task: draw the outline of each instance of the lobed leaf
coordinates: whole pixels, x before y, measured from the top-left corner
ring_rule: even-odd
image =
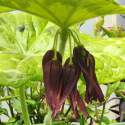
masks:
[[[0,14],[0,85],[16,87],[17,88],[22,85],[26,83],[30,80],[31,81],[43,81],[41,62],[43,56],[47,50],[51,49],[53,43],[54,35],[58,27],[51,23],[49,23],[44,19],[27,14],[23,13],[4,13]],[[124,38],[115,38],[105,39],[93,38],[92,36],[85,34],[81,33],[77,30],[75,29],[79,35],[81,39],[82,43],[87,49],[91,53],[95,56],[96,65],[95,69],[98,81],[101,84],[117,81],[121,80],[121,79],[125,78],[125,51],[124,47],[125,45]],[[69,51],[68,44],[66,49],[65,60],[68,56],[69,58]]]
[[[0,6],[0,12],[6,12],[13,11],[13,9],[6,7]]]
[[[52,24],[46,25],[49,23],[45,20],[28,14],[22,13],[17,13],[19,14],[13,13],[3,13],[5,14],[0,14],[0,85],[11,86],[16,88],[28,82],[29,80],[34,81],[41,81],[42,83],[42,70],[41,63],[42,57],[47,50],[52,48],[51,47],[53,42],[53,37],[56,30],[56,28],[54,28]],[[21,29],[19,28],[23,28],[23,30]]]
[[[94,17],[103,16],[109,14],[114,14],[118,13],[121,14],[125,14],[125,8],[120,6],[120,5],[113,0],[96,0],[96,2],[92,0],[59,0],[61,1],[55,0],[33,0],[27,0],[29,1],[23,0],[22,1],[16,0],[12,0],[14,1],[8,0],[0,0],[0,5],[3,6],[1,10],[1,12],[3,12],[7,10],[3,7],[13,8],[11,9],[23,11],[46,19],[56,24],[61,27],[68,27],[72,25],[80,22],[84,22],[86,20]]]
[[[113,82],[118,81],[125,78],[125,74],[124,76],[125,70],[125,53],[124,44],[125,46],[124,38],[116,38],[102,39],[96,38],[98,39],[93,38],[95,39],[83,40],[82,42],[88,50],[88,51],[94,55],[96,63],[95,71],[96,71],[97,78],[99,83],[103,84],[105,83],[109,83]]]

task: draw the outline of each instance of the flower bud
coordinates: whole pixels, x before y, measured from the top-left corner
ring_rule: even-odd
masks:
[[[48,61],[52,60],[54,57],[54,51],[52,50],[48,50],[43,57],[42,61],[42,65],[43,69],[44,67]],[[62,57],[60,53],[58,51],[57,54],[57,59],[61,64],[62,62]]]

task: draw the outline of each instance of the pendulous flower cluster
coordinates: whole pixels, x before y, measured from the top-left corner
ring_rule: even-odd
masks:
[[[63,67],[62,64],[62,58],[60,53],[58,52],[56,52],[57,59],[55,61],[54,56],[54,51],[52,50],[47,51],[43,58],[42,62],[44,78],[44,83],[46,95],[46,98],[49,108],[53,111],[52,118],[55,118],[61,107],[62,105],[62,111],[60,112],[63,112],[63,109],[65,101],[68,98],[70,101],[71,107],[73,111],[74,117],[75,119],[79,119],[80,117],[78,110],[76,105],[78,104],[80,110],[84,115],[88,117],[89,115],[87,111],[83,100],[77,89],[77,83],[80,77],[81,73],[83,73],[84,78],[86,82],[86,90],[85,101],[88,103],[93,101],[91,100],[95,100],[95,101],[99,100],[100,102],[104,101],[104,97],[96,78],[95,69],[95,61],[93,55],[90,54],[84,47],[78,46],[73,49],[73,53],[72,62],[74,63],[70,63],[70,59],[67,59]]]

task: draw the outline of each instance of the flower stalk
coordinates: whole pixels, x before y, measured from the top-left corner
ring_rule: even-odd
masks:
[[[57,43],[59,31],[59,29],[58,29],[55,35],[53,48],[54,50],[54,56],[53,60],[57,60]]]
[[[73,64],[72,59],[72,49],[71,40],[71,36],[69,32],[68,31],[69,41],[70,53],[70,60],[69,65],[72,65]]]
[[[80,43],[80,40],[77,33],[75,31],[72,31],[69,29],[69,31],[75,42],[78,46],[84,46]],[[77,38],[76,38],[77,35]],[[74,34],[75,33],[75,35]],[[74,32],[74,33],[73,33]],[[75,36],[76,35],[76,36]]]
[[[96,118],[97,122],[98,120],[98,113],[97,106],[97,102],[95,100],[95,106]]]
[[[68,29],[63,29],[62,27],[60,34],[60,40],[59,51],[62,56],[62,60],[63,60],[66,46],[67,40],[68,37],[66,33],[67,33],[66,30]]]
[[[25,98],[25,85],[24,85],[20,87],[19,88],[19,92],[20,100],[22,111],[24,121],[25,125],[31,125],[28,112],[26,103]]]
[[[103,105],[103,108],[100,120],[100,124],[101,124],[103,117],[106,104],[107,100],[106,100]],[[106,98],[109,90],[110,83],[108,83],[106,94]]]
[[[13,106],[12,108],[11,102],[12,101],[8,100],[9,102],[8,103],[12,117],[14,117]],[[7,93],[9,96],[9,87],[7,85],[6,89],[7,87]]]

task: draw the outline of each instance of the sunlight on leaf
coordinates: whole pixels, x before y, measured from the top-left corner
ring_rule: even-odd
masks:
[[[66,28],[74,24],[85,21],[86,20],[92,18],[109,14],[114,14],[118,13],[121,14],[125,14],[125,10],[124,7],[119,6],[114,0],[96,0],[96,2],[93,0],[59,0],[61,1],[55,0],[27,0],[20,0],[22,1],[16,0],[9,1],[7,0],[0,0],[0,5],[3,6],[11,8],[15,10],[19,10],[41,17],[53,22],[54,23],[61,27]],[[1,12],[3,11],[4,13],[4,8],[2,8]]]
[[[13,11],[13,9],[1,6],[0,7],[0,14],[2,12],[6,12]]]
[[[58,27],[44,19],[27,14],[23,13],[2,13],[4,14],[0,14],[0,85],[16,87],[17,88],[22,85],[27,83],[29,80],[32,81],[38,81],[43,82],[43,76],[41,63],[42,59],[42,57],[45,53],[47,50],[51,49],[52,45],[53,45],[54,35]],[[81,33],[76,29],[74,28],[78,33],[80,37],[82,42],[87,50],[94,55],[96,63],[96,65],[95,69],[98,81],[101,84],[103,84],[120,80],[124,78],[125,78],[125,52],[124,45],[125,47],[124,38],[101,39],[97,38],[93,38],[92,36],[82,33]],[[68,56],[69,58],[69,49],[68,44],[66,49],[65,60]]]
[[[94,55],[96,63],[96,65],[95,69],[98,81],[101,84],[115,82],[125,78],[125,64],[125,50],[124,46],[125,46],[124,38],[112,38],[106,39],[108,38],[102,39],[96,38],[91,38],[87,40],[82,40],[82,42],[88,50],[88,51]]]
[[[3,85],[9,86],[18,87],[24,84],[30,80],[36,81],[37,80],[42,82],[42,70],[41,63],[42,57],[47,50],[51,48],[53,41],[56,28],[54,28],[52,24],[48,25],[47,26],[48,22],[45,20],[28,14],[22,13],[3,13],[5,14],[0,14],[0,63],[0,84]]]

